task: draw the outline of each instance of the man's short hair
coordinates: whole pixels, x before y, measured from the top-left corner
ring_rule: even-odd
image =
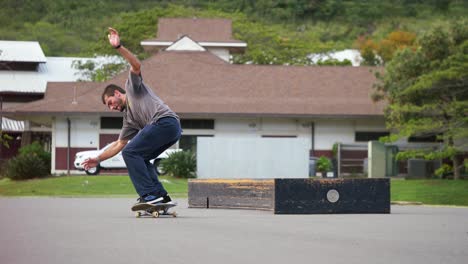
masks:
[[[105,100],[105,96],[114,96],[115,90],[118,90],[120,93],[125,94],[125,90],[123,89],[119,86],[114,84],[109,84],[111,85],[106,86],[102,94],[102,100],[103,104],[106,104]]]

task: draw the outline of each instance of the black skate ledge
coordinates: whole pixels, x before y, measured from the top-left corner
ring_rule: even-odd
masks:
[[[390,213],[390,180],[386,178],[374,179],[340,179],[190,179],[188,183],[188,202],[190,208],[212,208],[269,210],[277,214],[342,214],[351,213],[355,214],[362,213],[386,214]]]

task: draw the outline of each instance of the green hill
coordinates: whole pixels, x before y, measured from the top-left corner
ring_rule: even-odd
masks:
[[[0,12],[0,40],[38,40],[47,56],[91,56],[95,54],[115,54],[106,43],[106,27],[112,26],[118,29],[123,37],[123,42],[142,58],[146,56],[138,43],[142,40],[156,36],[156,27],[159,17],[170,17],[229,18],[233,20],[234,37],[249,43],[246,54],[233,58],[236,63],[252,62],[262,64],[305,64],[310,63],[306,58],[307,54],[348,48],[352,48],[359,36],[367,36],[378,41],[394,30],[408,31],[419,35],[432,24],[437,23],[447,24],[468,14],[468,0],[404,0],[386,1],[370,0],[366,1],[352,0],[237,0],[221,0],[217,1],[201,0],[152,1],[148,0],[131,1],[127,0],[82,0],[78,1],[64,0],[2,0]]]

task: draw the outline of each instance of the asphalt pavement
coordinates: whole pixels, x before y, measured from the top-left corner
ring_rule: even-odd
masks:
[[[135,218],[130,208],[134,200],[127,198],[0,198],[0,264],[36,263],[40,264],[87,263],[201,263],[205,264],[226,263],[360,263],[445,263],[468,263],[468,208],[417,206],[392,206],[392,214],[302,215],[275,215],[270,211],[206,209],[188,209],[186,198],[178,201],[179,205],[175,209],[179,214],[178,218],[166,217],[157,219],[151,218]]]

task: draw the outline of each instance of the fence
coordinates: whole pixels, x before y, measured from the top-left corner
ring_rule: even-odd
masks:
[[[215,137],[211,138],[205,137],[199,137],[197,143],[197,177],[202,179],[213,178],[233,179],[236,178],[250,178],[254,179],[263,178],[308,178],[310,142],[306,139],[296,138],[235,138]]]

